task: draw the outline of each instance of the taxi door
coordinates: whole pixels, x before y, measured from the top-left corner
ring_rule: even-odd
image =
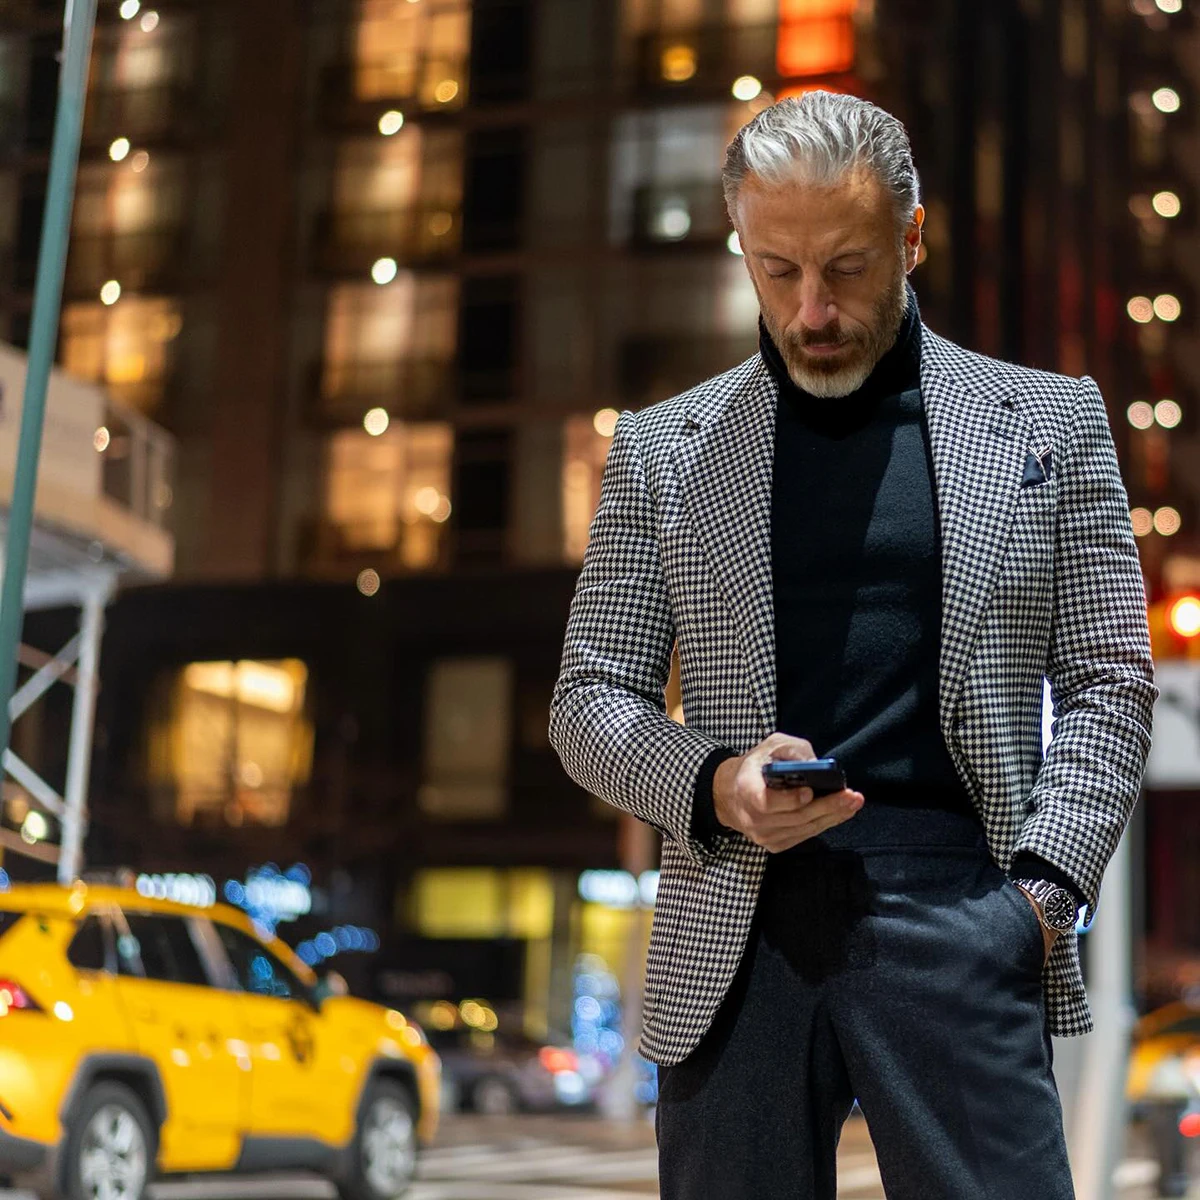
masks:
[[[251,1064],[247,1135],[314,1139],[333,1145],[344,1145],[353,1134],[356,1077],[352,1074],[353,1064],[329,1034],[306,984],[269,948],[246,931],[215,920],[214,927],[227,955],[236,982],[241,1028]]]
[[[113,910],[112,915],[117,945],[117,995],[132,1028],[137,1052],[154,1062],[164,1087],[168,1118],[162,1133],[159,1160],[164,1171],[219,1170],[231,1168],[239,1155],[248,1062],[235,1041],[238,1015],[234,998],[213,986],[190,917],[180,914]]]

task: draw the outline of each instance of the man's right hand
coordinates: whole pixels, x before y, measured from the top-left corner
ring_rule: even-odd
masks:
[[[810,788],[786,789],[767,788],[762,775],[763,764],[775,760],[802,761],[816,758],[809,741],[776,732],[742,756],[728,759],[718,767],[713,784],[715,814],[722,825],[741,832],[751,841],[773,853],[782,852],[852,817],[864,803],[863,795],[848,789],[816,798]]]

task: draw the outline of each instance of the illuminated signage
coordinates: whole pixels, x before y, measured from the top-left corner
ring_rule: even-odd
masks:
[[[581,873],[578,883],[578,893],[583,900],[612,908],[629,909],[640,903],[648,907],[653,906],[656,900],[659,877],[658,870],[649,870],[636,877],[632,873],[621,870],[589,870]]]

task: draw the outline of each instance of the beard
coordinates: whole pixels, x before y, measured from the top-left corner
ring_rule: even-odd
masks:
[[[798,388],[819,399],[839,399],[851,395],[865,383],[878,363],[895,342],[907,309],[907,275],[902,257],[897,270],[887,288],[874,304],[869,324],[859,329],[845,331],[836,320],[822,329],[793,334],[782,329],[759,299],[764,322],[787,367],[789,375]],[[804,347],[812,344],[839,345],[839,351],[826,357],[814,357],[805,353]]]

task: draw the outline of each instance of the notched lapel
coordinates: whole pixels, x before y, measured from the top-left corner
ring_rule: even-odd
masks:
[[[770,520],[777,389],[761,361],[748,375],[746,382],[715,414],[697,413],[680,435],[675,448],[675,462],[686,507],[727,604],[746,660],[753,691],[767,729],[775,727],[775,655]]]
[[[940,663],[940,711],[943,734],[948,740],[967,668],[980,634],[982,619],[993,593],[1011,533],[1030,435],[1028,423],[1013,407],[1011,393],[988,391],[986,379],[964,384],[948,366],[945,349],[926,331],[923,342],[922,387],[930,438],[942,541],[943,606]]]

